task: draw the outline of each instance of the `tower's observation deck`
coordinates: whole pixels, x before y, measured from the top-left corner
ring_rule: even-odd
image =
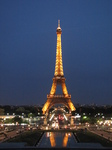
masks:
[[[75,111],[75,108],[72,102],[71,101],[71,95],[68,94],[67,88],[65,83],[65,79],[63,69],[62,54],[61,38],[62,30],[60,26],[60,21],[58,21],[58,27],[56,31],[57,35],[57,39],[56,54],[55,72],[54,73],[53,82],[50,93],[51,94],[47,95],[47,101],[44,105],[43,110],[42,108],[43,112],[44,113],[50,109],[53,105],[58,104],[63,104],[67,107],[72,111]],[[61,85],[63,94],[61,95],[57,95],[55,94],[56,92],[57,85]]]

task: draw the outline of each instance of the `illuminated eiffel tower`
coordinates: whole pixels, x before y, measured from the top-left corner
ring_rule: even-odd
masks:
[[[56,57],[55,71],[53,79],[53,82],[50,93],[51,94],[47,95],[47,100],[42,109],[43,113],[44,114],[49,111],[49,110],[53,105],[58,104],[62,104],[66,106],[69,110],[74,111],[76,110],[72,102],[71,101],[71,95],[68,94],[67,88],[65,83],[65,79],[63,70],[62,55],[61,39],[62,29],[61,31],[60,22],[58,19],[58,26],[56,34],[57,32],[57,42]],[[61,95],[57,95],[55,94],[56,92],[57,85],[61,85],[63,94]]]

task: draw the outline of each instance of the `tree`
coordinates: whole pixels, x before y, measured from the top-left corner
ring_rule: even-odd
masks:
[[[16,116],[12,119],[13,123],[19,122],[17,123],[22,123],[23,122],[22,118],[21,118],[17,116]]]
[[[85,123],[90,121],[90,118],[87,116],[82,116],[81,119],[81,123]]]
[[[28,114],[28,118],[33,118],[34,116],[34,114],[30,113]]]
[[[97,123],[97,119],[95,117],[91,117],[89,121],[90,124],[94,124]]]
[[[6,123],[13,123],[12,119],[7,119],[3,122]]]
[[[4,115],[4,109],[2,108],[0,108],[0,115]]]
[[[16,110],[17,114],[20,114],[25,112],[25,108],[24,107],[20,107]]]

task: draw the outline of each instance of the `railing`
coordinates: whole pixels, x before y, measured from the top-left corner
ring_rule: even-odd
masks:
[[[64,95],[49,95],[51,94],[47,95],[47,98],[71,98],[71,95],[66,95],[68,96]]]

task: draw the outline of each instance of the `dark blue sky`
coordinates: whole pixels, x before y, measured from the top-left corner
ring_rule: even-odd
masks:
[[[50,91],[55,67],[56,43],[56,30],[59,18],[61,22],[62,34],[62,49],[64,72],[66,79],[66,83],[68,91],[71,94],[73,103],[88,104],[94,103],[101,104],[112,104],[112,0],[40,0],[0,0],[0,104],[12,104],[16,105],[27,104],[42,104],[46,102],[46,98]]]

